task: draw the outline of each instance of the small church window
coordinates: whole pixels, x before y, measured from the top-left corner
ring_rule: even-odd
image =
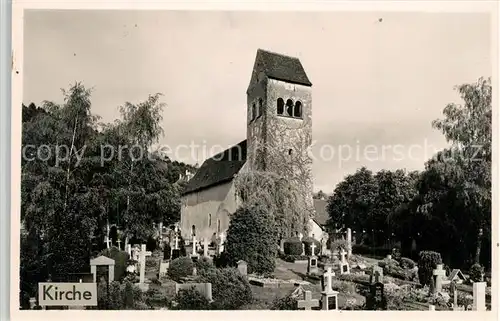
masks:
[[[196,234],[196,229],[195,225],[192,225],[192,235],[195,236]]]
[[[256,118],[257,108],[256,110],[256,105],[254,102],[252,106],[252,111],[251,120],[253,120]]]
[[[293,116],[293,101],[290,99],[288,99],[286,103],[286,110],[287,116]]]
[[[211,227],[212,219],[212,217],[210,213],[209,216],[209,225],[208,223],[209,227]]]
[[[279,115],[283,115],[284,113],[284,100],[282,98],[278,98],[277,103],[277,114]]]
[[[295,103],[294,112],[293,116],[299,118],[303,117],[302,116],[302,103],[299,101],[298,101]]]
[[[293,151],[294,150],[290,149],[288,151],[288,155],[292,155]]]
[[[258,116],[262,116],[264,113],[263,102],[262,98],[259,98],[259,107]]]
[[[221,228],[220,219],[218,219],[217,224],[217,232],[220,233]]]

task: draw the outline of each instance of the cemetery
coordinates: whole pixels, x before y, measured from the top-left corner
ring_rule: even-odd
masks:
[[[308,258],[306,264],[301,260],[289,262],[277,257],[274,272],[265,276],[248,272],[248,263],[240,259],[233,267],[224,262],[224,237],[218,237],[216,244],[211,244],[206,240],[198,241],[194,236],[189,244],[185,244],[181,252],[177,228],[171,233],[158,239],[158,247],[152,251],[147,251],[146,244],[126,245],[125,249],[108,245],[103,254],[89,261],[90,272],[86,282],[98,282],[98,309],[128,309],[185,310],[236,309],[292,310],[415,310],[454,311],[485,311],[491,309],[491,285],[485,281],[475,280],[455,269],[448,272],[440,262],[429,273],[429,283],[419,281],[419,266],[426,267],[429,262],[414,262],[407,258],[394,258],[390,255],[377,258],[353,254],[351,246],[317,252],[315,242],[304,242],[300,244],[309,244],[309,252],[302,246],[297,246],[295,238],[281,243],[285,250],[280,256],[289,255]],[[53,307],[41,307],[36,305],[36,298],[30,298],[31,309],[48,309]],[[423,252],[421,258],[440,257],[437,253],[426,256]],[[300,255],[289,251],[295,247],[301,250]],[[459,282],[455,279],[458,273],[465,279]],[[352,244],[348,238],[343,244]],[[83,282],[84,277],[80,276],[79,282]]]
[[[41,282],[76,282],[97,284],[97,306],[74,307],[70,309],[109,310],[317,310],[340,311],[354,310],[479,311],[491,310],[491,175],[491,135],[482,137],[491,124],[491,82],[481,78],[477,83],[462,85],[459,90],[466,105],[446,105],[445,119],[432,122],[451,140],[466,136],[454,131],[465,130],[481,137],[486,147],[483,160],[467,163],[462,156],[472,151],[444,149],[428,161],[421,172],[382,169],[375,174],[363,166],[336,184],[332,194],[313,193],[314,180],[309,150],[312,140],[311,84],[299,59],[258,49],[247,95],[247,139],[207,159],[200,165],[189,165],[148,150],[160,138],[162,105],[159,93],[136,105],[128,103],[121,109],[122,118],[98,131],[90,111],[90,92],[78,83],[66,91],[63,105],[50,104],[47,108],[23,107],[23,143],[33,144],[64,141],[74,150],[88,149],[81,166],[76,166],[72,157],[63,162],[35,160],[23,166],[21,232],[20,305],[22,309],[49,310],[69,307],[39,306],[37,284]],[[103,141],[112,152],[126,145],[142,144],[148,155],[140,160],[134,153],[101,164],[99,158]],[[463,120],[469,127],[458,127],[454,119]],[[470,119],[469,115],[480,113],[481,121]],[[461,158],[448,161],[448,154]],[[457,147],[471,143],[458,141]],[[261,139],[270,146],[259,146]]]

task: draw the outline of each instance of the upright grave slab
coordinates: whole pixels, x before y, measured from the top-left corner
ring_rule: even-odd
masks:
[[[307,273],[310,274],[317,274],[318,272],[318,259],[316,255],[315,254],[314,255],[316,246],[314,242],[313,241],[310,247],[311,247],[311,256],[309,256],[308,260]]]
[[[93,276],[93,282],[96,283],[97,281],[97,267],[100,266],[107,266],[108,268],[108,281],[109,283],[113,281],[114,281],[114,274],[115,260],[112,259],[105,256],[100,256],[98,257],[90,260],[91,272]]]
[[[145,284],[145,276],[146,258],[147,256],[151,256],[152,253],[150,251],[146,251],[146,245],[142,243],[141,247],[141,251],[139,253],[140,273],[140,279],[138,284],[136,285],[143,291],[147,291],[149,288],[149,284]]]
[[[473,285],[473,305],[472,309],[475,311],[486,311],[486,282],[474,282]]]
[[[387,310],[387,301],[384,292],[384,284],[381,282],[377,282],[370,285],[370,294],[366,303],[368,310]]]
[[[442,292],[443,280],[445,279],[446,275],[446,270],[443,269],[443,264],[438,264],[436,269],[433,270],[434,283],[435,287],[435,292],[439,293]]]
[[[342,275],[346,274],[350,274],[350,267],[346,257],[347,253],[343,248],[342,248],[340,252],[340,264],[339,262],[340,269],[340,274]]]

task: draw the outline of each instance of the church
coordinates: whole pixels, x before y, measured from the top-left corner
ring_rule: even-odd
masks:
[[[312,142],[312,85],[299,59],[258,48],[250,82],[247,91],[247,130],[246,139],[218,154],[204,161],[192,178],[187,182],[181,200],[181,214],[180,231],[183,238],[190,240],[194,234],[198,240],[204,239],[213,240],[214,237],[226,232],[229,226],[231,216],[243,202],[235,190],[234,179],[238,173],[251,170],[280,172],[282,176],[292,179],[299,179],[301,191],[305,198],[309,214],[309,236],[321,241],[327,217],[325,200],[313,199],[312,159],[309,152]],[[259,146],[267,146],[264,152]]]

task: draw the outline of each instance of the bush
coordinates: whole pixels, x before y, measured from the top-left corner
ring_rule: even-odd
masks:
[[[97,289],[98,299],[98,310],[120,310],[131,309],[138,310],[149,309],[145,303],[144,296],[140,289],[129,282],[120,283],[116,281],[109,283],[109,293],[107,283],[100,282]]]
[[[193,265],[196,267],[198,275],[199,274],[203,274],[216,268],[214,264],[207,259],[209,258],[204,257],[200,259]]]
[[[230,263],[229,258],[226,252],[222,252],[222,253],[217,255],[213,258],[213,262],[216,268],[224,268],[230,266]]]
[[[284,242],[284,253],[287,255],[302,255],[302,252],[303,248],[301,240],[298,238],[294,237],[289,239]]]
[[[331,250],[334,251],[340,250],[342,248],[347,251],[348,247],[348,245],[347,240],[343,239],[337,239],[331,243]],[[351,244],[351,249],[353,245],[354,244]]]
[[[287,297],[279,298],[275,299],[272,304],[271,309],[272,310],[298,310],[298,308],[297,299],[296,299],[291,296],[285,296]]]
[[[312,254],[311,251],[311,245],[314,243],[316,246],[314,255],[318,256],[320,254],[321,248],[321,243],[315,239],[311,237],[307,237],[302,240],[302,244],[303,242],[305,246],[305,255],[309,256]]]
[[[476,263],[472,265],[469,272],[470,280],[473,282],[481,282],[483,281],[484,271],[484,267],[477,263]]]
[[[402,268],[409,269],[413,269],[416,265],[416,263],[412,260],[408,258],[404,257],[402,257],[399,262],[399,263]]]
[[[187,276],[192,275],[193,271],[194,264],[191,259],[192,258],[186,257],[179,257],[171,262],[167,273],[170,278],[175,281],[180,281],[180,279]]]
[[[179,291],[174,300],[177,304],[174,309],[181,310],[210,310],[210,303],[201,293],[196,290],[194,286],[192,288],[186,289],[179,290]]]
[[[129,256],[127,252],[119,250],[118,248],[113,246],[108,249],[103,250],[100,255],[103,255],[114,260],[115,261],[114,274],[114,279],[118,281],[122,280],[126,276],[126,272],[127,264],[129,260]]]
[[[218,310],[234,310],[246,304],[252,303],[253,299],[250,285],[245,277],[241,275],[237,269],[233,268],[225,268],[221,269],[212,269],[203,274],[198,277],[198,282],[208,283],[212,283],[213,307]]]
[[[422,251],[419,253],[418,270],[418,274],[419,280],[422,285],[430,285],[432,280],[433,270],[437,268],[437,264],[442,264],[441,254],[433,251]]]
[[[145,294],[145,302],[148,306],[157,307],[164,307],[169,305],[170,303],[166,295],[160,291],[156,288],[150,288]]]
[[[232,267],[240,260],[246,261],[248,265],[248,273],[269,274],[275,270],[275,260],[277,253],[277,234],[274,219],[263,207],[257,206],[245,206],[238,209],[232,218],[230,224],[227,234],[227,242],[224,249],[227,253],[229,263]]]

